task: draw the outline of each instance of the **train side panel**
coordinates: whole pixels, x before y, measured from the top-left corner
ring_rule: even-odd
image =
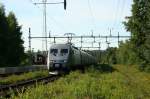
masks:
[[[69,57],[68,58],[68,62],[67,66],[70,68],[74,68],[76,66],[80,65],[81,63],[80,51],[75,48],[71,47],[70,50]]]

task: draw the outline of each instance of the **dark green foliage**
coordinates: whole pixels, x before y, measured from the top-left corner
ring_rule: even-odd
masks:
[[[115,71],[115,69],[113,68],[114,67],[108,64],[97,64],[97,65],[93,65],[89,67],[89,68],[87,69],[87,72],[88,70],[91,71],[93,69],[93,71],[101,72],[101,73],[109,73]],[[89,69],[90,69],[90,70]]]
[[[10,12],[7,18],[9,26],[9,41],[10,41],[7,47],[9,49],[7,53],[7,54],[11,56],[8,57],[8,62],[11,66],[11,64],[18,65],[21,61],[23,57],[24,54],[23,41],[21,38],[22,34],[21,30],[21,26],[19,26],[16,19],[14,14],[11,12]]]
[[[21,64],[22,66],[26,66],[29,65],[27,66],[32,65],[32,60],[30,60],[30,58],[31,56],[29,51],[25,52],[25,53],[22,58]]]
[[[5,11],[4,6],[0,5],[0,66],[11,66],[20,65],[22,60],[23,60],[24,54],[23,40],[21,38],[22,34],[21,30],[21,26],[19,26],[17,20],[15,16],[11,11],[8,16],[5,15]]]
[[[106,50],[107,51],[106,55],[108,63],[111,64],[116,64],[117,62],[116,56],[116,52],[117,48],[113,48],[111,47]]]
[[[125,43],[121,42],[120,43],[119,47],[116,54],[117,58],[117,63],[120,64],[140,64],[141,60],[138,56],[137,58],[136,50],[135,52],[134,49],[133,44],[130,43],[130,41],[126,41]]]
[[[0,3],[0,65],[3,64],[4,64],[8,61],[3,59],[5,58],[6,59],[5,51],[7,50],[6,46],[7,42],[7,39],[4,37],[8,35],[8,26],[7,19],[5,15],[5,11],[4,6],[3,7]]]
[[[105,50],[97,50],[89,51],[85,51],[87,52],[93,56],[97,59],[99,63],[104,64],[116,64],[117,63],[117,59],[116,54],[117,48],[109,47],[111,48],[109,48]]]
[[[135,58],[139,58],[140,60],[140,62],[141,66],[145,68],[149,68],[146,66],[150,66],[146,64],[150,64],[150,1],[148,0],[134,0],[134,2],[132,6],[132,16],[128,17],[128,21],[123,23],[125,24],[127,30],[131,32],[131,36],[132,36],[130,43],[131,48],[130,52],[136,54],[132,56],[133,60]],[[138,63],[139,61],[138,61],[138,60],[134,62]]]
[[[100,63],[105,64],[116,64],[117,62],[116,54],[117,48],[113,48],[111,47],[106,50],[104,51],[101,51],[101,54]]]

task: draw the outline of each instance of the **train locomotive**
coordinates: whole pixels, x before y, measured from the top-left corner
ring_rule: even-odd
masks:
[[[73,44],[53,44],[50,48],[48,52],[47,65],[48,71],[49,69],[49,74],[54,74],[56,75],[62,72],[68,72],[73,69],[84,69],[85,66],[90,66],[88,65],[96,64],[97,62],[95,58],[91,55],[81,50],[80,50],[72,45]]]

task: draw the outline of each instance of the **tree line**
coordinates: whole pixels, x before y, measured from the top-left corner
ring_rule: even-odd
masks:
[[[6,15],[4,6],[1,3],[0,5],[0,67],[5,66],[16,66],[20,65],[25,56],[24,57],[25,53],[24,55],[24,49],[23,45],[24,41],[21,39],[22,35],[21,27],[18,23],[14,13],[13,12],[9,12],[9,13],[10,14]]]
[[[146,71],[150,71],[150,1],[148,0],[133,0],[132,10],[132,15],[127,17],[126,16],[126,21],[122,23],[125,25],[127,31],[131,32],[131,38],[130,40],[126,40],[126,42],[120,42],[119,47],[120,48],[108,48],[106,51],[102,52],[101,61],[103,63],[108,63],[127,64],[136,65],[140,68],[139,69]]]

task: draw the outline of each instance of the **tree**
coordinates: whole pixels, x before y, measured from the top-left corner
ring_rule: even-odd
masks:
[[[130,44],[131,43],[132,43],[134,47],[133,46],[133,51],[135,52],[137,57],[139,57],[142,61],[143,64],[150,64],[150,39],[149,41],[150,37],[150,1],[148,0],[133,0],[132,10],[132,14],[129,18],[128,16],[128,21],[123,23],[125,24],[127,30],[131,32],[131,36],[132,36]]]
[[[129,65],[133,64],[132,65],[138,64],[142,61],[138,58],[140,57],[137,57],[137,56],[133,49],[134,49],[133,44],[132,45],[130,40],[126,40],[126,42],[120,42],[119,47],[117,50],[116,56],[117,58],[117,63],[120,64],[131,64]]]
[[[8,16],[5,15],[5,11],[4,6],[0,6],[0,66],[13,66],[20,65],[21,62],[24,56],[24,52],[23,41],[21,38],[22,34],[21,30],[21,26],[19,26],[17,20],[15,16],[11,11]]]
[[[16,65],[20,64],[21,61],[24,55],[24,50],[23,43],[24,43],[22,39],[21,38],[22,34],[21,30],[21,26],[19,26],[17,20],[15,16],[12,12],[10,12],[7,18],[8,23],[9,27],[9,31],[8,38],[9,36],[8,41],[9,43],[8,50],[7,54],[11,56],[8,57],[8,63],[11,64]]]
[[[8,33],[8,27],[7,18],[6,18],[4,6],[0,4],[0,65],[6,65],[7,61],[6,58],[7,58],[6,54],[7,50],[6,52],[7,49],[6,47],[7,41],[6,36]]]

